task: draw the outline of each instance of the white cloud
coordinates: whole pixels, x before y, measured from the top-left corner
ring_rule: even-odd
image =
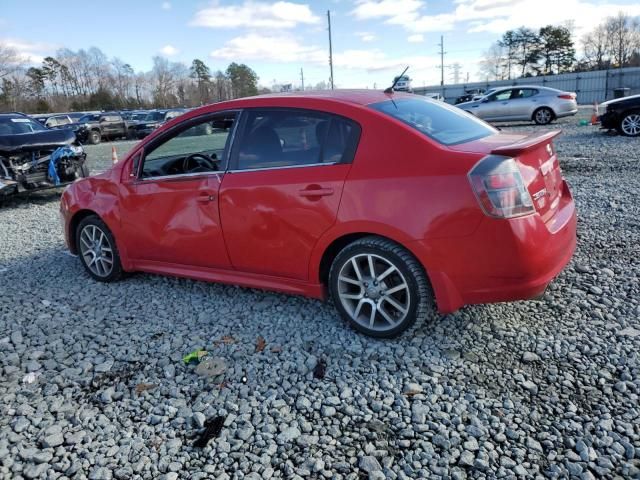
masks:
[[[273,36],[250,33],[249,34],[231,39],[220,48],[210,53],[211,58],[240,61],[259,60],[265,62],[287,63],[294,62],[301,64],[320,66],[328,66],[328,50],[325,46],[309,45],[302,44],[292,35],[277,35]],[[389,57],[382,51],[378,49],[353,49],[334,52],[333,60],[335,68],[344,69],[359,70],[371,73],[383,71],[401,71],[407,65],[417,68],[433,69],[437,62],[437,58],[424,56],[402,57]]]
[[[0,39],[0,44],[15,50],[22,61],[32,64],[41,63],[45,57],[54,53],[59,46],[41,42],[32,42],[24,40],[12,38]]]
[[[214,28],[235,28],[239,27],[260,28],[292,28],[299,24],[316,24],[320,22],[320,18],[313,13],[308,5],[293,3],[285,1],[278,1],[274,3],[257,2],[247,0],[241,5],[221,6],[216,0],[209,7],[198,10],[191,22],[191,26],[200,26]]]
[[[160,49],[160,53],[161,53],[166,56],[173,56],[179,53],[179,50],[175,47],[169,44],[167,45],[166,45]]]
[[[172,7],[171,3],[168,1],[164,1],[161,5],[161,9],[166,10],[170,10]]]
[[[355,35],[363,42],[371,42],[375,40],[376,40],[376,36],[368,32],[357,32]]]
[[[601,23],[607,17],[621,11],[633,16],[640,15],[640,4],[619,4],[614,1],[566,0],[561,1],[553,0],[455,0],[450,11],[430,15],[426,3],[421,0],[357,0],[357,4],[350,14],[361,20],[381,19],[388,24],[400,25],[408,31],[414,33],[451,30],[463,23],[470,33],[479,32],[502,33],[507,30],[517,28],[523,25],[532,28],[537,28],[551,23],[557,25],[571,20],[575,26],[577,36]]]
[[[407,37],[407,41],[411,43],[422,43],[424,40],[424,36],[421,34],[414,34]]]
[[[249,34],[231,39],[220,48],[211,52],[210,56],[214,58],[246,60],[258,60],[280,62],[306,61],[312,63],[316,63],[323,58],[326,62],[327,54],[324,49],[314,46],[306,46],[299,44],[295,37],[288,35],[261,35],[254,33]]]

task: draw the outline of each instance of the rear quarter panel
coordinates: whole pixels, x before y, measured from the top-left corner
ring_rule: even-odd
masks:
[[[362,134],[355,158],[344,187],[336,224],[320,241],[311,265],[311,281],[319,278],[318,266],[321,254],[334,239],[350,233],[371,233],[387,237],[410,249],[421,248],[413,252],[429,270],[432,261],[427,242],[421,242],[419,247],[415,241],[449,237],[462,237],[472,234],[483,218],[468,181],[466,174],[483,155],[475,153],[454,152],[405,125],[371,109],[367,115],[359,120],[362,128]]]

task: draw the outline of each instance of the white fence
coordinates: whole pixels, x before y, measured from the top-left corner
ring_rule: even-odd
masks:
[[[466,90],[518,85],[539,85],[577,93],[577,99],[579,104],[590,104],[614,98],[614,90],[621,88],[626,88],[626,95],[640,94],[640,67],[631,67],[626,68],[542,76],[521,78],[509,80],[486,82],[478,82],[462,84],[451,84],[440,86],[414,87],[414,93],[423,95],[435,93],[441,93],[447,102],[454,103],[455,99],[464,94]]]

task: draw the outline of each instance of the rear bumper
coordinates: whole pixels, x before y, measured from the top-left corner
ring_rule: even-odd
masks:
[[[450,313],[465,305],[531,299],[540,297],[554,277],[558,275],[571,259],[576,247],[576,228],[577,222],[575,205],[568,186],[564,181],[560,204],[556,214],[545,223],[538,214],[507,220],[485,218],[472,236],[455,239],[451,238],[419,242],[415,249],[425,253],[428,258],[424,258],[436,298],[438,309],[443,313]]]
[[[561,118],[576,115],[578,111],[578,109],[577,104],[575,105],[569,105],[563,106],[555,112],[556,118]]]

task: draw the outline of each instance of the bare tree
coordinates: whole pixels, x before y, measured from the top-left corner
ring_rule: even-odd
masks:
[[[610,63],[609,57],[610,47],[609,43],[610,39],[607,30],[604,25],[598,25],[595,29],[583,36],[581,42],[583,47],[584,59],[585,62],[589,68],[598,69],[603,69],[608,67]]]
[[[496,42],[483,54],[483,59],[480,63],[480,75],[488,80],[505,80],[508,76],[508,71],[507,64],[508,62],[506,49],[500,42]]]
[[[640,24],[637,18],[633,18],[623,12],[619,12],[616,16],[607,18],[604,27],[607,33],[611,57],[615,65],[622,67],[627,65],[634,52],[640,49]]]
[[[18,54],[18,52],[12,47],[0,43],[0,79],[4,78],[20,70],[24,66],[25,62]]]

